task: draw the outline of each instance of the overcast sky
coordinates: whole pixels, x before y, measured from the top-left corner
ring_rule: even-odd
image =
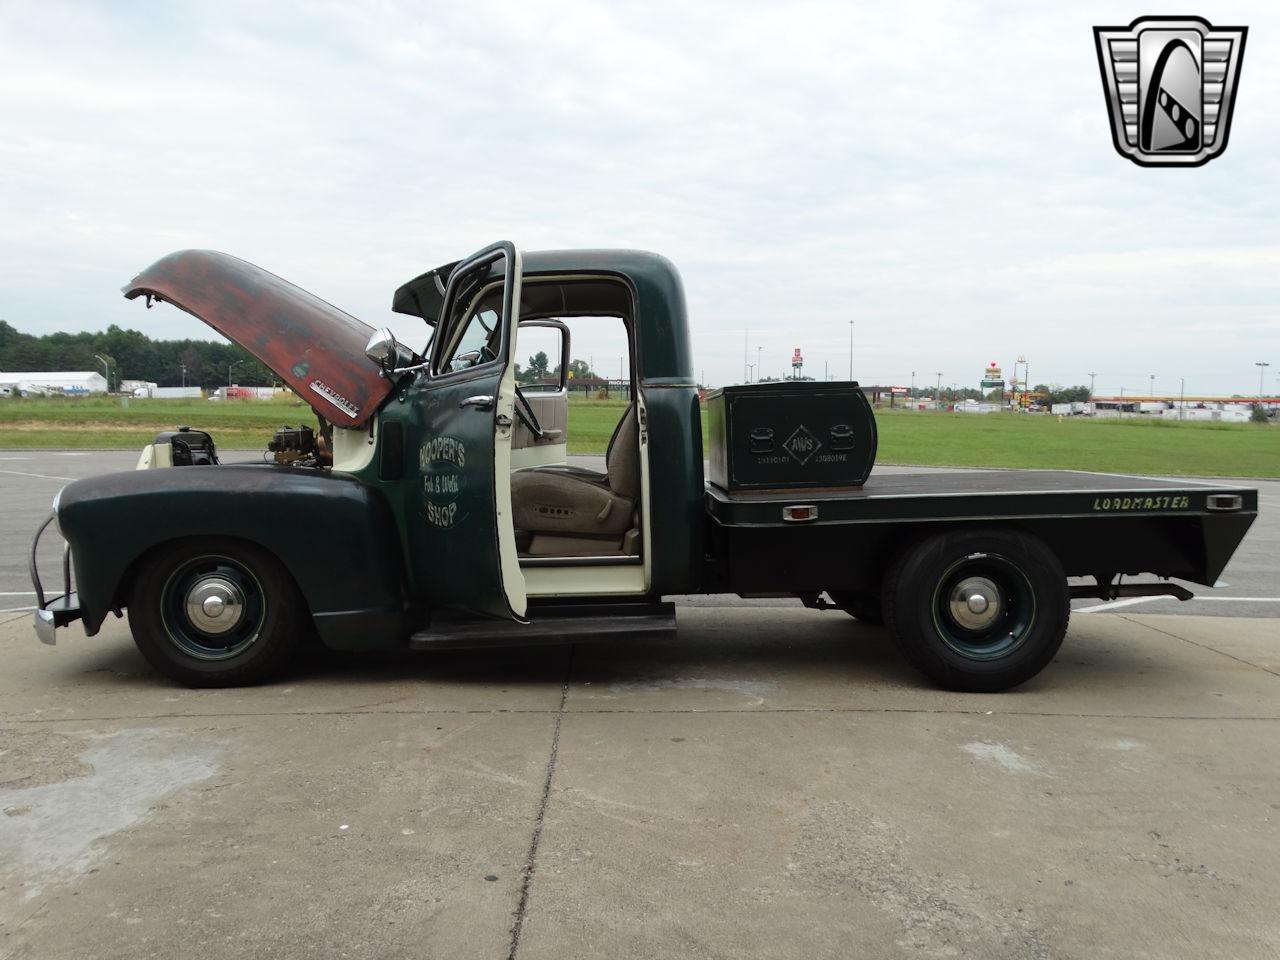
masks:
[[[1085,385],[1096,371],[1098,393],[1156,389],[1219,393],[1257,391],[1257,361],[1266,359],[1271,392],[1280,373],[1280,5],[1198,1],[1190,11],[1108,3],[997,2],[786,4],[728,3],[486,4],[76,3],[0,1],[0,317],[29,333],[129,326],[157,337],[212,336],[206,327],[176,309],[123,301],[118,287],[165,252],[192,246],[226,250],[282,275],[376,326],[388,322],[391,291],[407,277],[502,238],[523,248],[619,246],[657,250],[676,262],[686,285],[698,367],[713,385],[742,379],[744,339],[766,374],[781,374],[794,346],[803,348],[809,374],[849,374],[849,320],[854,320],[854,376],[864,382],[976,383],[986,362],[1028,357],[1033,381]],[[1180,11],[1251,28],[1228,150],[1200,169],[1139,169],[1113,150],[1090,27]],[[418,344],[415,323],[398,317],[393,328]]]

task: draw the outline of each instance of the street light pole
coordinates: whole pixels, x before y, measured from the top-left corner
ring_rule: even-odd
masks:
[[[107,359],[100,355],[94,354],[95,358],[104,365],[104,376],[107,382],[107,392],[110,393],[110,373]]]
[[[762,347],[758,346],[757,349],[757,363],[755,366],[756,372],[758,377],[762,376],[761,372],[762,369],[760,361]]]
[[[1259,367],[1260,372],[1259,389],[1259,407],[1263,406],[1264,384],[1265,370],[1270,364],[1267,362],[1256,362],[1255,365]]]
[[[909,395],[910,409],[915,409],[914,398],[914,384],[916,373],[913,369],[911,373],[911,386]]]
[[[850,328],[849,339],[849,380],[852,381],[854,380],[852,373],[853,363],[853,343],[854,321],[850,319],[849,324]]]
[[[1180,383],[1179,420],[1184,419],[1185,401],[1185,378],[1181,378]]]
[[[1094,393],[1094,388],[1096,376],[1096,373],[1092,372],[1089,375],[1091,379],[1089,395],[1089,400],[1092,401]]]
[[[238,360],[228,365],[228,389],[230,389],[232,385],[232,372],[235,367],[242,364],[245,361]]]
[[[935,410],[941,410],[941,380],[942,372],[937,372],[937,384],[935,394]]]
[[[180,364],[181,368],[182,376],[182,385],[185,389],[186,383],[187,368],[185,364]]]
[[[1154,400],[1154,375],[1149,375],[1149,394]]]

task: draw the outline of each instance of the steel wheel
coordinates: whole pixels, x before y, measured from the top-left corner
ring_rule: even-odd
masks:
[[[266,612],[267,603],[261,584],[248,568],[233,559],[218,556],[192,558],[174,571],[162,587],[161,616],[168,638],[186,654],[205,661],[227,660],[243,652],[259,639]]]
[[[957,561],[939,578],[933,597],[934,624],[943,642],[961,656],[978,661],[995,660],[1009,655],[1027,641],[1036,613],[1036,603],[1034,589],[1027,575],[1005,555],[976,553]]]

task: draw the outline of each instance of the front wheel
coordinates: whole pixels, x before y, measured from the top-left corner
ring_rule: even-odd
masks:
[[[937,534],[897,557],[886,583],[884,606],[887,624],[911,663],[943,687],[965,691],[989,692],[1009,689],[1033,677],[1053,659],[1065,636],[1070,611],[1067,579],[1057,556],[1038,538],[1015,531],[993,529]]]
[[[169,678],[190,687],[240,686],[262,682],[283,668],[296,646],[307,619],[304,604],[290,576],[276,558],[252,543],[213,538],[170,545],[149,556],[138,571],[128,606],[129,623],[138,649],[153,667]]]

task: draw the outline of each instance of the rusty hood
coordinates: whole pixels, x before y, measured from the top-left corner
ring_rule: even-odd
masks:
[[[173,253],[151,264],[122,289],[127,299],[145,296],[173,304],[201,320],[248,351],[291,386],[321,416],[341,427],[362,427],[392,390],[392,385],[363,354],[373,328],[306,291],[250,263],[216,251],[186,250]]]

